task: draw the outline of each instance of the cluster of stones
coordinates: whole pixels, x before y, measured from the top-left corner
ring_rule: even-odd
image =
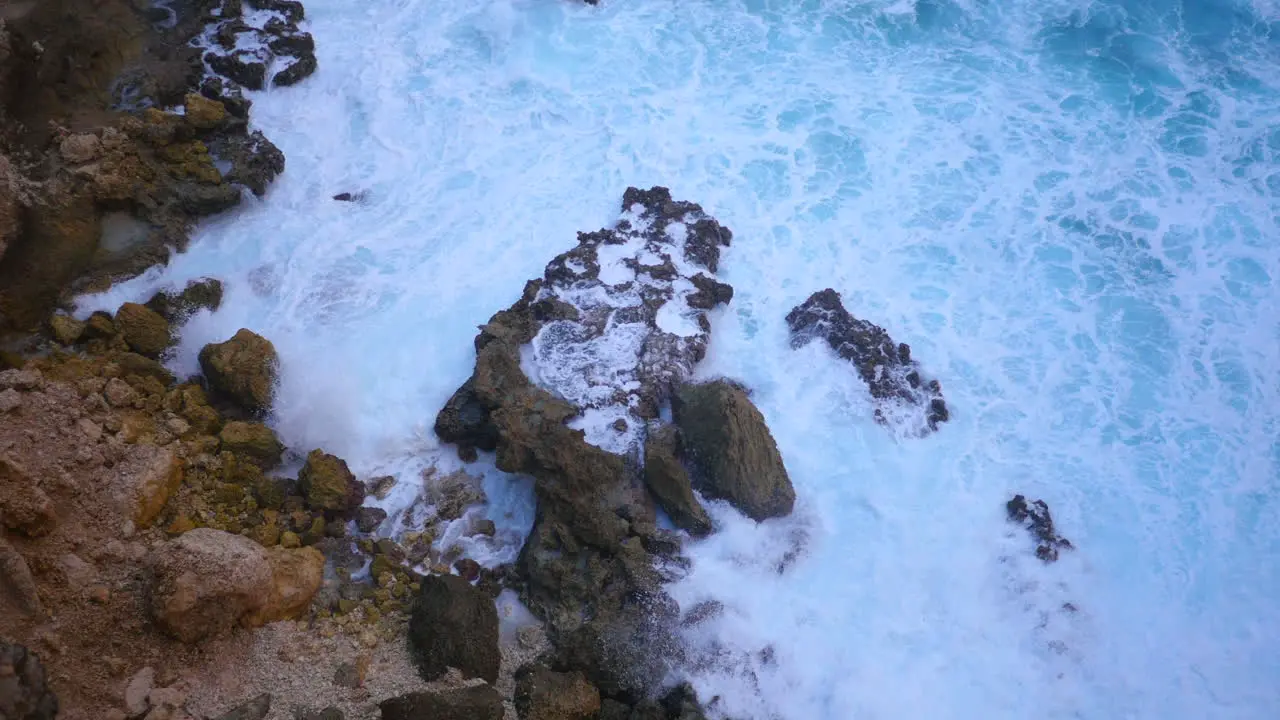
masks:
[[[245,89],[262,90],[266,84],[269,72],[278,60],[288,62],[285,67],[271,75],[271,83],[282,86],[293,85],[316,71],[317,65],[314,40],[311,34],[298,29],[305,16],[303,4],[294,0],[223,0],[220,6],[211,12],[212,23],[200,42],[206,49],[204,60],[210,70]]]

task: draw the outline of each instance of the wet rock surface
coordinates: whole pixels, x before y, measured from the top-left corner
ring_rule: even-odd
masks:
[[[502,720],[504,711],[502,699],[496,690],[486,684],[466,688],[436,692],[417,692],[390,699],[380,704],[381,720]]]
[[[684,385],[678,390],[674,404],[675,423],[679,427],[686,453],[695,467],[694,486],[710,497],[726,499],[747,516],[757,521],[788,515],[794,507],[795,493],[772,436],[761,414],[741,387],[727,381],[714,381],[709,383]]]
[[[260,90],[266,85],[268,68],[278,59],[288,64],[272,77],[272,84],[284,86],[295,84],[315,72],[317,65],[314,37],[298,28],[305,18],[303,4],[296,2],[258,0],[242,3],[237,0],[227,0],[222,3],[218,21],[211,25],[197,43],[205,49],[204,61],[214,72],[250,90]],[[259,13],[249,14],[245,12],[245,5]]]
[[[691,476],[679,458],[679,432],[674,426],[662,426],[650,432],[646,440],[644,476],[646,484],[659,504],[666,512],[676,526],[696,536],[706,535],[711,529],[711,521],[705,510],[693,492]]]
[[[1036,543],[1036,556],[1046,563],[1055,562],[1059,557],[1059,551],[1075,549],[1071,542],[1057,533],[1048,505],[1042,500],[1028,500],[1021,494],[1015,496],[1006,503],[1007,519],[1024,527]]]
[[[852,363],[878,403],[876,419],[885,423],[892,412],[892,403],[915,409],[912,414],[920,417],[918,424],[929,431],[937,430],[939,423],[949,420],[949,412],[938,381],[924,378],[906,343],[894,343],[887,331],[871,322],[854,317],[845,309],[839,293],[829,288],[812,294],[806,301],[789,312],[786,319],[791,332],[792,347],[798,347],[817,339],[824,340],[840,358]]]
[[[241,329],[230,339],[224,342],[206,345],[199,353],[200,366],[213,389],[224,394],[243,408],[251,412],[260,412],[269,408],[273,396],[278,364],[277,353],[270,341],[246,329]]]

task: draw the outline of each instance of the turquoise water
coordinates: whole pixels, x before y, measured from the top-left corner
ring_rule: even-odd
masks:
[[[613,223],[625,186],[668,185],[676,196],[700,202],[736,235],[721,265],[737,295],[718,315],[705,373],[734,375],[754,387],[800,496],[794,517],[758,526],[717,505],[718,534],[692,546],[694,570],[671,590],[683,606],[716,598],[726,614],[688,634],[691,662],[675,671],[738,718],[1270,718],[1280,716],[1280,380],[1280,10],[1274,2],[774,2],[607,0],[597,9],[562,1],[309,0],[307,10],[322,70],[302,85],[255,95],[254,120],[288,155],[288,169],[264,201],[210,224],[169,268],[84,301],[86,311],[211,273],[230,284],[225,308],[190,323],[174,366],[192,371],[197,348],[247,325],[273,338],[282,353],[283,383],[273,422],[293,448],[327,447],[366,472],[398,471],[405,480],[390,506],[409,503],[415,472],[441,453],[430,429],[436,410],[470,371],[474,330],[582,231]],[[835,287],[852,312],[887,327],[943,385],[954,420],[924,440],[875,424],[866,387],[822,348],[789,349],[783,316],[813,290]],[[1042,567],[1002,519],[1003,503],[1014,491],[1045,499],[1077,551]],[[516,539],[528,520],[528,491],[489,469],[493,513]],[[332,193],[367,189],[365,204],[332,203]],[[801,554],[780,576],[775,565],[795,546]]]

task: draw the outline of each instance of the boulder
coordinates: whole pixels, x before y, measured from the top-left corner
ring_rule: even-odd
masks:
[[[309,453],[305,463],[298,476],[300,489],[309,506],[313,509],[334,513],[344,513],[357,507],[363,502],[365,487],[355,477],[342,459],[317,449]]]
[[[258,130],[244,134],[224,135],[210,140],[209,149],[220,158],[230,164],[230,170],[225,177],[228,182],[244,185],[259,197],[263,196],[269,184],[285,168],[285,158],[282,152]]]
[[[68,315],[56,314],[49,319],[50,328],[55,339],[63,345],[72,345],[80,341],[86,330],[86,324]]]
[[[223,295],[223,286],[220,280],[209,278],[190,281],[180,293],[158,292],[147,301],[146,305],[172,323],[182,322],[200,309],[217,310],[221,303]]]
[[[925,380],[920,373],[919,364],[912,359],[910,348],[906,343],[895,343],[886,330],[875,324],[855,317],[846,310],[838,293],[830,287],[815,293],[788,313],[786,320],[790,329],[792,347],[800,347],[815,339],[822,339],[842,359],[853,365],[879,404],[876,410],[876,419],[881,422],[886,422],[885,403],[892,401],[919,408],[922,426],[932,431],[949,419],[949,412],[937,380]]]
[[[6,616],[10,612],[32,616],[39,616],[43,614],[43,608],[38,592],[37,586],[24,556],[0,534],[0,608]]]
[[[39,658],[26,647],[0,640],[0,718],[16,720],[53,720],[58,716],[59,703],[47,681],[45,670]]]
[[[520,720],[593,720],[601,709],[601,694],[580,672],[558,673],[538,664],[522,666],[515,674],[515,685],[514,702]]]
[[[676,427],[664,425],[651,431],[646,439],[644,474],[646,484],[659,504],[666,512],[675,525],[695,536],[703,536],[711,531],[711,521],[705,510],[693,493],[692,482],[688,472],[677,457],[678,437]]]
[[[469,687],[438,692],[415,692],[385,700],[379,704],[382,720],[503,720],[504,710],[501,695],[490,685],[478,685]]]
[[[263,720],[270,711],[273,697],[270,693],[263,693],[221,715],[216,716],[213,720]]]
[[[211,387],[227,396],[246,409],[252,411],[263,411],[270,407],[277,375],[278,357],[271,342],[247,329],[241,329],[230,339],[222,343],[206,345],[199,353],[199,364]]]
[[[87,163],[97,159],[103,149],[99,136],[87,133],[68,135],[61,143],[59,149],[61,155],[66,162],[73,165]]]
[[[251,50],[245,49],[224,54],[213,52],[206,53],[204,58],[214,72],[250,90],[262,90],[265,84],[269,55],[263,50]]]
[[[255,612],[268,605],[273,585],[273,571],[265,549],[246,537],[208,528],[196,528],[162,544],[153,551],[152,563],[155,573],[155,583],[152,592],[152,612],[158,624],[166,631],[181,641],[192,643],[230,631],[246,614]]]
[[[125,687],[124,696],[124,705],[126,713],[131,717],[137,717],[145,714],[148,707],[148,698],[154,687],[155,671],[153,667],[144,667],[133,676]]]
[[[287,86],[294,85],[312,74],[316,71],[318,64],[314,53],[305,53],[296,59],[284,69],[276,73],[273,78],[274,85]]]
[[[273,430],[260,422],[232,421],[224,425],[219,435],[221,449],[248,460],[264,470],[268,470],[279,464],[284,448]]]
[[[52,501],[23,467],[0,455],[0,523],[3,527],[30,537],[38,537],[48,534],[56,524],[55,508]]]
[[[757,521],[788,515],[794,507],[795,493],[776,446],[763,417],[743,389],[729,382],[721,380],[708,383],[683,385],[677,392],[673,406],[675,422],[680,429],[685,452],[696,471],[694,478],[698,489],[709,497],[725,499],[749,517]]]
[[[114,321],[117,329],[131,349],[140,354],[150,357],[158,357],[172,342],[172,338],[169,323],[161,316],[143,305],[135,303],[125,303],[118,309]]]
[[[1069,550],[1074,548],[1071,542],[1057,533],[1047,504],[1042,500],[1029,501],[1019,493],[1006,503],[1007,519],[1024,527],[1036,543],[1036,556],[1045,563],[1055,562],[1059,557],[1059,550]]]
[[[140,445],[135,446],[113,469],[113,493],[122,512],[134,522],[137,527],[147,527],[159,516],[169,498],[181,484],[184,474],[182,461],[168,446]]]
[[[272,577],[269,595],[264,606],[247,617],[246,622],[251,625],[258,625],[297,617],[308,607],[323,581],[325,557],[313,547],[290,549],[280,547],[267,548],[267,559],[271,569]]]
[[[497,681],[500,660],[498,618],[494,600],[460,577],[452,575],[433,575],[422,579],[420,592],[412,609],[409,628],[409,640],[424,679],[430,681],[442,677],[449,667],[458,668],[466,678],[478,677],[490,682]]]
[[[480,484],[480,480],[462,470],[459,470],[439,478],[430,477],[426,478],[425,494],[427,501],[435,506],[437,517],[444,520],[454,520],[460,518],[469,506],[486,502],[487,498]]]
[[[371,507],[361,507],[356,510],[356,524],[359,531],[365,533],[371,533],[387,518],[387,512],[381,508]]]

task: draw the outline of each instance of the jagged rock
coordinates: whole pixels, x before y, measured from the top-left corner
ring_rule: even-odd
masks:
[[[224,633],[236,625],[242,617],[267,605],[273,578],[272,568],[262,547],[246,537],[208,528],[196,528],[162,544],[153,553],[152,565],[155,571],[155,584],[152,591],[152,610],[158,624],[177,639],[190,643]]]
[[[63,345],[72,345],[78,342],[84,334],[86,329],[86,324],[68,315],[56,314],[50,318],[50,328],[55,339]]]
[[[371,533],[387,518],[387,512],[381,508],[371,507],[361,507],[356,510],[356,524],[359,531],[365,533]]]
[[[692,482],[688,472],[677,457],[678,437],[676,427],[663,426],[650,431],[645,444],[645,483],[676,526],[698,536],[706,535],[711,529],[711,521],[705,510],[693,493]]]
[[[311,509],[342,513],[360,506],[364,497],[364,486],[356,479],[342,459],[317,449],[310,452],[299,476],[299,486]]]
[[[817,338],[824,339],[839,357],[853,364],[875,399],[883,401],[894,400],[921,408],[924,415],[922,424],[935,431],[938,424],[949,419],[949,412],[937,380],[923,380],[917,363],[911,358],[909,345],[902,343],[895,344],[887,331],[873,323],[853,317],[844,307],[839,294],[829,288],[815,293],[789,313],[786,318],[791,334],[791,346],[799,347]],[[876,411],[877,421],[886,421],[883,404]]]
[[[264,51],[244,49],[224,54],[210,52],[203,57],[213,71],[251,90],[260,90],[264,88],[269,58]]]
[[[273,698],[270,693],[264,693],[221,715],[217,716],[214,720],[263,720],[270,711]]]
[[[117,311],[114,322],[116,327],[131,349],[142,355],[154,358],[159,356],[172,342],[169,323],[160,315],[146,306],[135,303],[124,303]]]
[[[137,392],[124,381],[119,378],[111,378],[106,384],[103,391],[103,395],[111,406],[117,408],[122,408],[131,407],[137,399]]]
[[[305,19],[305,12],[304,5],[296,0],[245,0],[245,4],[257,10],[270,10],[280,13],[288,24],[295,25]]]
[[[794,506],[795,494],[779,453],[763,417],[740,387],[725,381],[681,386],[673,404],[675,422],[680,427],[685,453],[697,471],[694,478],[697,489],[709,497],[726,499],[747,516],[757,521],[788,515]]]
[[[146,306],[163,317],[171,323],[180,323],[201,309],[217,310],[221,304],[223,293],[223,286],[220,280],[209,278],[190,281],[180,293],[158,292],[147,301]]]
[[[279,464],[284,448],[272,429],[259,422],[231,421],[224,425],[219,436],[222,450],[230,452],[249,460],[264,470],[268,470]]]
[[[1023,526],[1037,543],[1036,556],[1046,563],[1055,562],[1059,557],[1059,550],[1070,550],[1074,547],[1070,541],[1057,534],[1047,503],[1042,500],[1029,501],[1022,495],[1018,494],[1006,503],[1007,516],[1009,520]]]
[[[276,73],[273,78],[273,83],[282,86],[289,86],[297,83],[314,73],[318,66],[315,55],[310,52],[299,57],[284,69]]]
[[[315,49],[314,40],[310,33],[301,32],[297,26],[283,21],[278,18],[271,18],[264,26],[264,30],[271,36],[267,44],[276,55],[291,55],[297,57],[314,53]]]
[[[214,76],[205,79],[200,89],[202,96],[222,103],[230,115],[241,120],[247,119],[252,103],[244,97],[238,86],[225,82],[222,78]]]
[[[22,554],[0,534],[0,609],[12,607],[19,613],[38,617],[44,613],[36,584],[26,561]]]
[[[274,347],[268,340],[246,329],[241,329],[230,339],[222,343],[206,345],[199,353],[199,360],[202,371],[214,389],[225,394],[246,409],[253,411],[264,411],[271,405],[278,365],[278,358]]]
[[[0,522],[6,528],[29,537],[38,537],[48,534],[56,523],[55,505],[39,486],[35,479],[29,476],[23,467],[0,455]]]
[[[479,685],[469,687],[438,692],[415,692],[385,700],[379,704],[382,720],[502,720],[504,711],[501,695],[490,685]]]
[[[101,311],[98,311],[91,314],[89,318],[85,321],[85,326],[84,339],[108,339],[114,336],[117,332],[114,322],[109,314]]]
[[[430,681],[441,677],[449,667],[458,668],[466,678],[480,677],[491,683],[497,680],[500,660],[497,612],[493,600],[460,577],[452,575],[433,575],[424,578],[410,617],[409,634],[410,646],[414,650],[423,678]]]
[[[270,566],[272,577],[270,590],[263,607],[247,616],[244,621],[252,626],[296,617],[309,606],[312,599],[320,588],[323,581],[325,557],[313,547],[290,549],[280,547],[267,548],[267,560]]]
[[[185,98],[185,112],[184,116],[188,124],[198,130],[208,131],[218,127],[224,122],[228,114],[225,106],[219,101],[207,98],[197,93],[188,93]]]
[[[179,487],[183,478],[183,466],[181,461],[170,448],[151,445],[141,445],[115,467],[113,493],[124,515],[129,518],[139,527],[147,527],[158,517],[168,499]]]
[[[262,197],[273,179],[285,169],[285,155],[259,131],[253,131],[246,134],[227,135],[210,140],[209,148],[214,155],[230,164],[230,170],[224,178],[230,183],[237,183],[249,188],[256,195]]]
[[[59,149],[62,156],[65,161],[72,164],[82,164],[90,162],[97,158],[101,152],[101,142],[97,135],[86,133],[68,135],[61,143]]]
[[[113,360],[120,368],[122,375],[126,377],[135,376],[146,378],[153,378],[166,387],[176,381],[172,373],[156,360],[131,352],[120,352],[113,355]]]
[[[556,673],[542,665],[532,664],[521,667],[515,674],[515,685],[514,703],[521,720],[593,720],[601,708],[601,699],[599,691],[587,681],[581,673]]]
[[[52,690],[48,685],[45,670],[39,658],[23,645],[13,644],[0,640],[0,718],[16,720],[53,720],[58,716],[59,703]]]
[[[444,520],[454,520],[460,518],[468,506],[486,502],[486,497],[478,479],[460,470],[436,479],[432,477],[425,478],[425,492],[427,501],[435,506],[437,517]]]
[[[0,389],[14,389],[28,391],[39,389],[43,382],[43,378],[40,372],[36,370],[8,369],[0,372]]]

